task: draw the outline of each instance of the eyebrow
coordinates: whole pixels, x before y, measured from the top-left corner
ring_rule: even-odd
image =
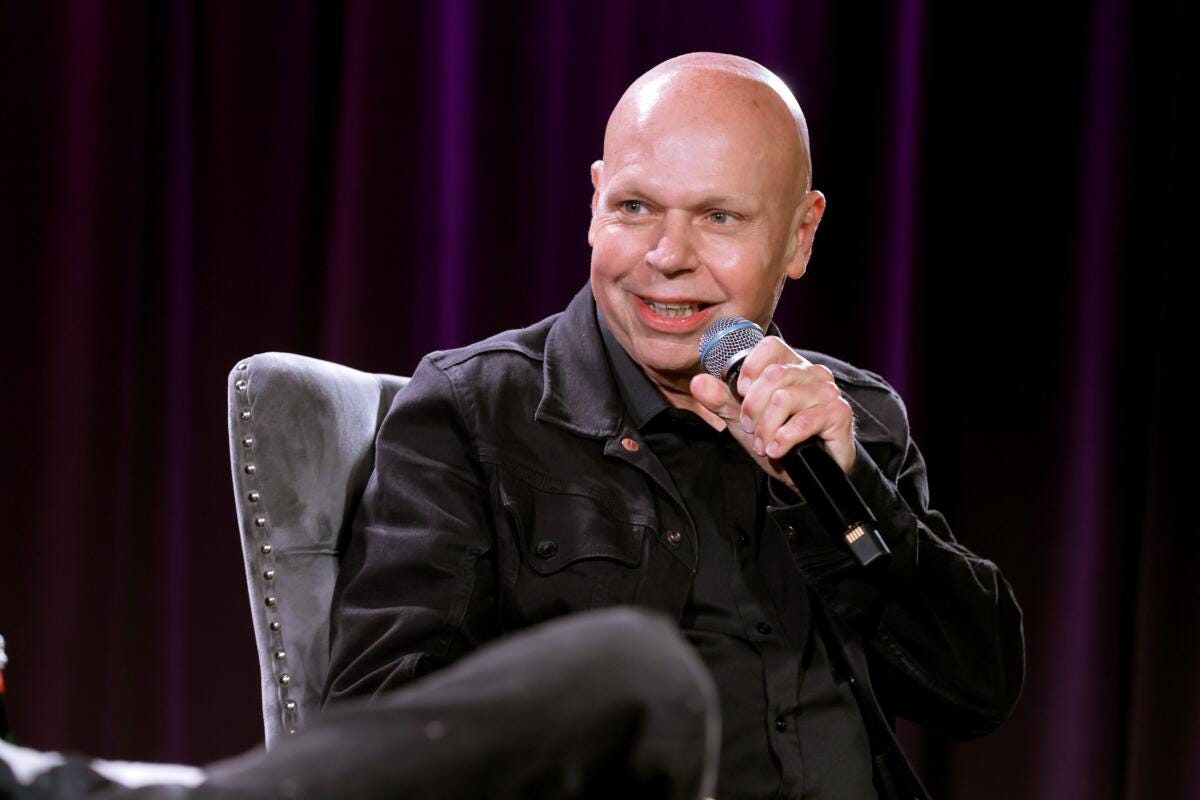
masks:
[[[748,196],[712,194],[705,196],[688,206],[692,209],[725,208],[743,208],[757,207],[753,197]],[[642,185],[634,183],[624,184],[619,184],[614,188],[610,188],[608,195],[631,195],[637,197],[650,197],[655,196],[653,192],[646,191]]]
[[[753,198],[743,196],[721,195],[713,195],[702,198],[694,207],[699,208],[724,208],[728,207],[735,208],[746,208],[754,205]]]

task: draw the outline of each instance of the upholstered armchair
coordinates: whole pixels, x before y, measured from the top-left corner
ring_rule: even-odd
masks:
[[[341,551],[359,499],[372,470],[376,432],[396,393],[407,383],[407,378],[362,372],[332,363],[293,354],[264,352],[236,364],[228,378],[228,423],[233,482],[261,676],[262,707],[267,748],[281,736],[293,732],[317,711],[328,667],[330,606]]]

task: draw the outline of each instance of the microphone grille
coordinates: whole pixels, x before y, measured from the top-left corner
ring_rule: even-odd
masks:
[[[702,367],[710,374],[722,379],[735,357],[753,348],[765,335],[762,329],[756,324],[741,317],[724,317],[715,321],[706,328],[699,341],[700,361]]]

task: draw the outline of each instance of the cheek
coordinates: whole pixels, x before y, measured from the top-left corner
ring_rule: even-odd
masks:
[[[735,242],[725,241],[714,245],[706,254],[705,260],[710,273],[728,297],[742,303],[746,312],[761,313],[769,307],[778,292],[782,277],[782,270],[775,267],[768,249],[755,242]]]
[[[625,274],[643,264],[648,249],[643,241],[644,237],[633,231],[611,227],[603,227],[596,231],[592,246],[591,266],[593,276],[615,278]]]
[[[755,243],[724,238],[720,238],[707,243],[702,254],[702,259],[716,280],[728,290],[740,293],[761,281],[766,272],[766,260],[764,250]]]

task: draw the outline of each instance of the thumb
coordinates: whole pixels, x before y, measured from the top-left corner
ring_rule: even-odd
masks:
[[[732,393],[724,382],[709,374],[698,374],[691,379],[690,389],[694,398],[710,411],[723,419],[732,427],[737,428],[741,410],[741,403]]]

